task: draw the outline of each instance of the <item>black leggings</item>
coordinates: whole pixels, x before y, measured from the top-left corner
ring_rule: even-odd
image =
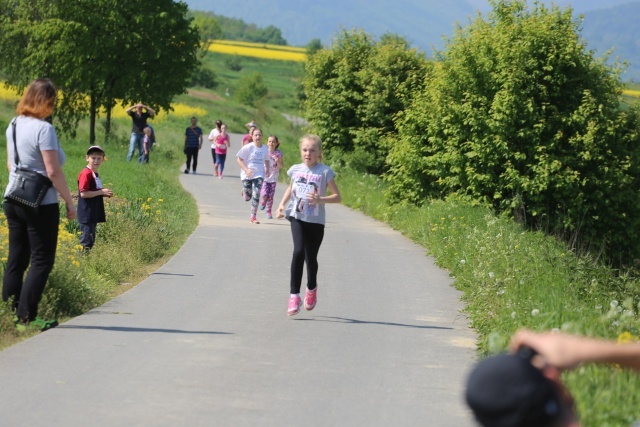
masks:
[[[187,147],[185,148],[186,160],[186,170],[189,170],[192,162],[193,162],[192,167],[192,171],[195,172],[197,168],[198,156],[199,151],[199,147]]]
[[[22,320],[31,321],[35,319],[38,313],[38,306],[42,296],[50,273],[54,265],[58,237],[59,215],[59,204],[49,204],[40,206],[37,212],[33,210],[5,202],[4,207],[9,233],[9,253],[3,280],[2,297],[5,302],[12,297],[17,316]],[[29,270],[25,278],[24,274],[29,266]]]
[[[289,218],[291,225],[291,229],[294,246],[291,267],[290,294],[299,294],[301,286],[304,265],[306,262],[307,270],[307,288],[311,290],[315,289],[317,285],[317,278],[318,266],[317,257],[324,235],[324,225],[306,222],[293,218]]]

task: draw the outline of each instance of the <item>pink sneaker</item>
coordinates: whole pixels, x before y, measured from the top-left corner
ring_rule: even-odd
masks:
[[[316,304],[317,300],[317,286],[316,289],[312,290],[307,289],[304,301],[304,306],[306,310],[313,310]]]
[[[297,314],[301,311],[300,310],[302,303],[302,301],[300,297],[296,295],[297,296],[291,296],[288,303],[288,310],[287,314],[288,316],[292,316]]]

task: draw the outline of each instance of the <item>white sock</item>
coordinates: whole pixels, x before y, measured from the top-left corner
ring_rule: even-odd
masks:
[[[299,294],[291,294],[291,297],[299,297]]]

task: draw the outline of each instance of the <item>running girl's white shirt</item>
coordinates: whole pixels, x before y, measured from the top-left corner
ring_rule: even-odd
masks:
[[[326,196],[328,183],[334,180],[335,174],[330,167],[320,163],[310,168],[302,163],[293,166],[286,172],[291,179],[292,185],[291,197],[288,205],[285,210],[285,216],[295,218],[307,222],[321,224],[325,224],[325,204],[321,204],[314,206],[309,205],[306,198],[306,194],[310,192],[317,192],[321,198]]]
[[[210,132],[209,137],[210,141],[211,139],[211,148],[215,149],[216,148],[215,143],[215,137],[221,133],[217,128],[215,128]]]
[[[253,171],[253,175],[251,179],[260,177],[265,178],[265,167],[264,163],[268,156],[268,146],[262,145],[259,149],[253,142],[242,147],[235,156],[241,159],[249,169]],[[241,172],[241,180],[249,179],[243,169]]]

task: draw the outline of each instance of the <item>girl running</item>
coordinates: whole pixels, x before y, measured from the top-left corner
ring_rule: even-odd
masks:
[[[331,168],[321,163],[322,157],[321,139],[315,135],[304,135],[300,141],[300,147],[302,162],[291,167],[287,173],[291,180],[291,184],[287,189],[278,208],[278,218],[285,217],[290,221],[294,247],[291,265],[290,294],[287,313],[290,317],[299,313],[302,302],[300,292],[304,263],[307,268],[307,288],[304,300],[304,306],[306,310],[311,310],[315,307],[317,299],[317,275],[318,267],[317,256],[324,236],[325,216],[325,203],[339,203],[342,199],[334,179],[335,174]],[[332,193],[327,196],[327,186]]]
[[[283,168],[283,153],[278,149],[279,143],[277,136],[273,135],[269,135],[267,143],[270,169],[270,173],[264,180],[261,193],[262,202],[260,204],[260,209],[264,210],[266,206],[267,213],[265,218],[272,219],[272,208],[275,191],[280,169]]]
[[[264,176],[269,176],[269,171],[268,148],[262,144],[262,131],[256,127],[252,135],[253,142],[243,146],[237,154],[237,162],[241,168],[241,178],[243,185],[243,189],[242,194],[245,201],[251,200],[251,214],[250,221],[255,224],[260,224],[256,217]]]

